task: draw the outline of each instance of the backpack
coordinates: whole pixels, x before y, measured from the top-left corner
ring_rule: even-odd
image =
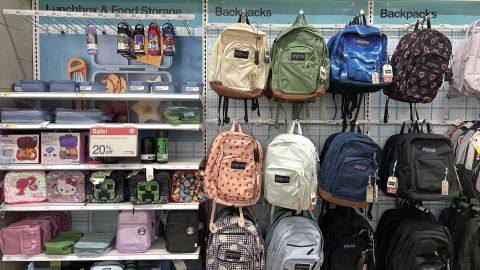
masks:
[[[253,205],[257,202],[260,196],[262,186],[263,168],[263,149],[260,143],[252,136],[243,132],[241,125],[235,121],[230,130],[219,133],[210,146],[204,177],[205,181],[205,191],[208,198],[212,200],[214,204],[212,208],[210,228],[213,233],[215,230],[213,217],[216,203],[229,206],[241,207]],[[239,220],[241,226],[243,223],[243,214]]]
[[[311,206],[316,204],[317,194],[318,151],[314,144],[306,137],[302,136],[302,132],[299,120],[294,120],[289,129],[288,133],[279,135],[272,140],[268,145],[265,160],[265,184],[264,193],[267,200],[271,205],[297,210],[309,210]]]
[[[450,58],[452,53],[452,47],[449,39],[444,35],[438,31],[430,28],[430,22],[428,19],[426,28],[418,29],[418,21],[413,32],[402,37],[393,54],[391,63],[393,70],[393,81],[389,88],[384,89],[384,93],[390,98],[399,101],[413,103],[429,103],[437,96],[437,91],[442,85],[444,75],[448,67]],[[386,111],[388,110],[388,100],[387,98]]]
[[[156,216],[154,211],[146,211],[139,210],[135,211],[121,211],[118,216],[116,238],[116,250],[122,253],[142,253],[147,251],[155,240],[158,232],[158,228]]]
[[[378,91],[387,87],[391,83],[384,81],[382,73],[384,66],[388,64],[387,44],[388,38],[382,31],[377,28],[367,25],[365,15],[358,15],[343,29],[330,38],[327,45],[330,53],[331,70],[330,71],[330,85],[328,92],[333,94],[334,102],[336,105],[335,94],[341,94],[341,116],[343,120],[343,131],[347,130],[347,118],[351,119],[352,133],[362,104],[364,94]],[[378,75],[378,81],[373,81],[374,74]]]
[[[268,270],[282,269],[291,270],[299,269],[320,270],[323,263],[323,237],[319,227],[315,221],[311,218],[303,215],[296,215],[290,210],[283,209],[277,212],[277,217],[268,232],[265,242],[267,251],[266,268]]]
[[[264,241],[262,237],[261,231],[250,208],[245,208],[243,212],[245,216],[245,224],[243,227],[238,225],[238,220],[240,219],[239,212],[234,208],[230,207],[226,207],[219,212],[215,221],[215,224],[218,229],[216,233],[211,233],[208,240],[206,255],[206,270],[216,270],[220,269],[229,270],[265,270],[266,253],[264,246]]]
[[[308,25],[304,14],[300,13],[293,24],[289,27],[282,30],[274,41],[271,50],[271,77],[268,85],[267,96],[271,96],[278,100],[283,101],[303,102],[314,98],[325,93],[329,86],[330,66],[330,61],[325,41],[320,31],[313,27]]]
[[[375,270],[374,250],[375,244],[374,233],[367,220],[360,215],[352,208],[338,206],[333,209],[329,209],[321,219],[320,223],[320,227],[324,237],[324,259],[323,270],[341,270],[350,269]]]
[[[51,171],[46,175],[47,197],[48,201],[51,202],[79,203],[85,201],[85,174],[80,171]]]
[[[367,207],[367,201],[366,194],[367,192],[367,187],[375,185],[377,170],[381,155],[381,149],[371,138],[366,135],[350,132],[333,134],[327,139],[320,155],[320,171],[318,176],[319,194],[325,200],[340,205],[352,207]]]
[[[166,172],[161,172],[154,174],[154,179],[150,181],[147,181],[146,174],[136,172],[139,174],[132,175],[129,179],[129,183],[130,201],[134,204],[166,203],[170,201],[171,182],[170,173]]]
[[[401,129],[400,134],[391,136],[386,142],[384,148],[379,171],[379,186],[387,195],[400,197],[405,199],[420,200],[441,200],[455,198],[461,195],[461,186],[456,172],[454,154],[450,141],[441,135],[432,134],[429,125],[427,125],[428,133],[423,133],[416,126],[411,133],[404,133],[405,122]],[[396,185],[398,187],[395,193],[387,187]],[[444,180],[448,180],[448,189],[442,184]],[[395,176],[397,180],[393,180]]]
[[[12,171],[5,174],[3,184],[4,200],[6,204],[22,204],[44,202],[47,200],[46,175],[44,171]]]
[[[378,257],[383,258],[381,262],[384,265],[378,265],[376,269],[385,270],[422,269],[449,270],[451,266],[451,262],[453,258],[453,248],[452,241],[448,229],[437,222],[432,214],[428,213],[419,214],[414,212],[419,210],[413,209],[407,209],[406,211],[401,209],[387,210],[390,218],[381,218],[381,222],[377,225],[377,232],[378,247],[377,246]],[[403,211],[405,213],[399,213],[404,218],[399,220],[396,214]],[[392,234],[387,238],[382,238],[388,236],[384,232],[388,231]],[[388,219],[393,218],[397,221],[391,222]],[[382,232],[382,237],[378,233]],[[379,249],[380,245],[383,249]]]
[[[192,253],[196,251],[199,246],[199,212],[196,210],[189,211],[187,210],[182,210],[180,211],[170,211],[167,213],[166,230],[165,236],[166,246],[166,250],[171,253]]]
[[[107,203],[122,202],[128,197],[127,188],[128,188],[126,179],[127,175],[120,171],[109,172],[107,171],[99,171],[91,174],[88,181],[86,181],[86,198],[88,203]],[[93,180],[95,184],[92,182]]]
[[[223,30],[216,42],[212,52],[211,65],[209,77],[209,82],[211,89],[215,91],[219,96],[218,109],[219,124],[223,123],[220,111],[223,97],[223,122],[229,124],[228,109],[229,98],[240,100],[244,100],[245,113],[244,120],[248,122],[247,100],[252,100],[252,107],[259,115],[258,99],[263,93],[266,84],[270,63],[267,41],[267,36],[265,32],[259,30],[250,24],[247,16],[246,23],[240,23],[241,19],[235,24],[230,25]]]

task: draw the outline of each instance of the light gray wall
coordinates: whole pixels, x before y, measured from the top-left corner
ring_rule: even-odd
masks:
[[[0,89],[10,88],[12,82],[21,79],[31,79],[33,74],[32,61],[32,24],[18,16],[14,15],[3,15],[3,11],[0,15]],[[31,0],[0,0],[0,9],[31,9]]]

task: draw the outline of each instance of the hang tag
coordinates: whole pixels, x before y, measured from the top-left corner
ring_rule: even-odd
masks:
[[[371,78],[372,80],[372,84],[379,84],[379,73],[377,71],[373,71],[375,72],[372,72]]]
[[[90,181],[93,183],[91,184],[97,185],[103,183],[106,177],[110,175],[112,171],[110,170],[108,171],[100,171],[94,172],[90,177]]]
[[[368,265],[366,264],[364,264],[362,268],[362,270],[368,270]]]
[[[391,65],[387,64],[384,64],[382,68],[382,73],[383,81],[387,83],[393,81],[393,69]]]
[[[312,192],[311,195],[311,203],[312,205],[316,205],[317,197],[316,192]]]
[[[265,63],[268,63],[266,64],[270,63],[270,53],[267,49],[265,52],[265,56],[264,59]]]
[[[453,82],[454,78],[453,77],[453,73],[452,68],[447,68],[447,69],[444,75],[444,81],[449,82]]]
[[[445,178],[442,182],[442,186],[441,195],[444,196],[448,196],[449,194],[449,183]]]
[[[375,194],[374,201],[376,202],[378,201],[378,197],[379,189],[377,184],[375,182],[374,189],[374,196]]]
[[[390,194],[394,194],[394,196],[397,192],[398,186],[398,178],[394,176],[390,176],[387,181],[387,193]]]
[[[374,189],[370,182],[366,189],[366,202],[371,203],[375,202],[374,201]]]
[[[326,70],[324,66],[321,66],[320,69],[319,75],[321,80],[325,81],[327,79],[326,74]]]
[[[187,270],[187,267],[185,263],[183,262],[185,261],[181,261],[178,260],[174,261],[173,262],[173,263],[175,267],[175,269],[180,270]]]
[[[144,168],[146,169],[146,180],[147,182],[150,181],[154,180],[154,168],[152,167],[148,167]]]

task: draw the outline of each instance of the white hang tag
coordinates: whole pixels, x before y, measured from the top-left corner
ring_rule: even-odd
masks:
[[[150,181],[154,180],[154,168],[152,167],[146,167],[146,180],[147,182]]]
[[[390,194],[394,194],[394,196],[397,192],[398,186],[398,178],[394,176],[390,176],[387,181],[387,193]]]
[[[393,81],[393,69],[391,65],[387,64],[384,64],[382,68],[382,73],[383,81],[386,83],[388,83]]]
[[[377,184],[375,182],[374,189],[374,201],[377,202],[378,200],[379,188]]]
[[[449,194],[449,183],[445,178],[442,182],[442,186],[441,193],[442,196],[448,196]]]
[[[112,171],[110,170],[108,171],[98,171],[93,173],[90,177],[90,181],[95,185],[102,184],[104,181],[106,177],[110,175]]]
[[[320,67],[319,75],[321,80],[325,81],[327,79],[326,74],[327,76],[326,72],[326,68],[323,66]]]
[[[370,182],[366,189],[366,202],[371,203],[375,202],[374,201],[374,189]]]
[[[372,84],[379,84],[379,73],[377,71],[373,71],[371,76],[372,78]]]

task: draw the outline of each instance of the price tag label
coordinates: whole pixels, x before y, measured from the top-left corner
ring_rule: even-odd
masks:
[[[94,127],[90,129],[90,134],[89,155],[92,157],[137,157],[137,150],[138,132],[137,128],[129,127],[116,128],[98,127]]]
[[[167,86],[155,86],[155,90],[158,91],[168,91],[169,89],[169,87]]]
[[[199,91],[199,87],[197,86],[186,86],[185,90],[189,92],[197,92]]]
[[[141,91],[145,90],[145,87],[143,86],[132,86],[134,85],[130,86],[130,90],[135,91]]]

